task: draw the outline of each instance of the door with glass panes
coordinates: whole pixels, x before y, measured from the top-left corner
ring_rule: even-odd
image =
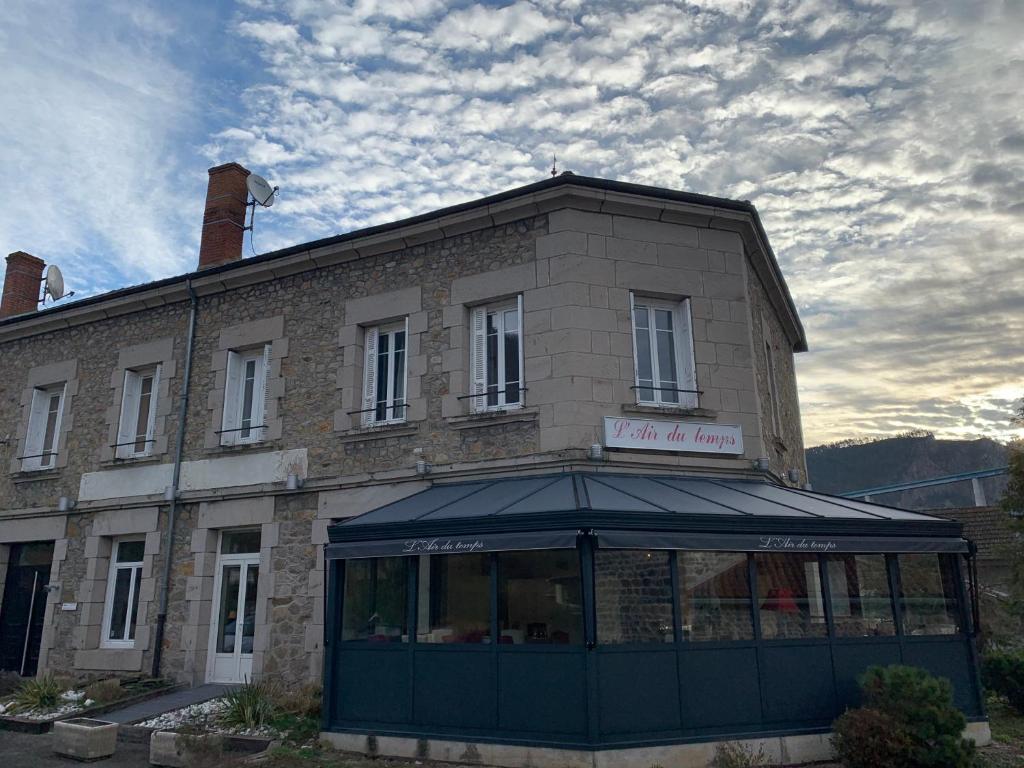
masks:
[[[260,531],[256,529],[221,532],[214,586],[214,596],[207,680],[211,682],[236,683],[251,679],[256,610],[259,576]]]

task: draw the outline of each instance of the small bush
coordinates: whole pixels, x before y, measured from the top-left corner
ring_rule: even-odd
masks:
[[[225,694],[223,698],[227,706],[219,718],[223,724],[232,727],[252,730],[264,727],[278,714],[274,702],[280,695],[275,685],[265,681],[247,682]]]
[[[724,742],[717,745],[714,756],[710,764],[710,768],[756,768],[769,765],[769,761],[764,752],[763,747],[759,747],[756,752],[744,745],[732,742]]]
[[[911,768],[971,768],[974,764],[974,743],[961,737],[967,721],[953,703],[951,685],[948,680],[936,678],[919,668],[894,665],[887,667],[872,667],[860,679],[866,706],[861,710],[852,710],[842,717],[867,710],[873,711],[874,715],[857,714],[842,723],[836,722],[837,734],[833,741],[841,761],[849,768],[870,765],[890,765]],[[892,754],[886,762],[878,762],[878,757],[872,751],[872,744],[885,744]],[[897,754],[901,744],[905,747],[904,755]]]
[[[5,696],[15,692],[21,686],[23,679],[17,672],[9,671],[0,671],[0,696]]]
[[[911,765],[908,761],[911,745],[909,737],[902,727],[878,710],[861,708],[848,711],[836,720],[833,726],[834,733],[832,741],[838,758],[846,768],[877,768],[882,765],[891,768],[907,768]]]
[[[124,692],[119,679],[114,678],[97,681],[85,687],[85,700],[91,699],[98,704],[107,704],[118,700],[123,697]]]
[[[45,711],[56,708],[60,701],[60,696],[67,688],[61,681],[49,674],[45,674],[40,677],[24,680],[15,692],[11,712]]]
[[[317,684],[306,684],[295,690],[287,689],[279,689],[275,705],[280,712],[297,717],[319,719],[321,712],[322,690],[321,686]]]
[[[984,654],[981,671],[983,684],[989,691],[1005,697],[1010,707],[1020,714],[1024,714],[1024,654],[1019,652],[999,651],[994,651]]]

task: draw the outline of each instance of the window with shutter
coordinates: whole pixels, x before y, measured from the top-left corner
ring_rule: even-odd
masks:
[[[125,371],[122,399],[115,455],[122,459],[136,458],[151,455],[153,450],[154,433],[160,366],[145,369]]]
[[[55,464],[59,442],[65,384],[55,386],[35,389],[30,407],[28,430],[26,436],[25,449],[22,460],[22,470],[29,471],[53,468]]]
[[[631,295],[630,299],[633,324],[633,343],[635,367],[635,389],[638,403],[645,405],[694,408],[698,406],[691,316],[689,299],[679,302],[670,302]]]
[[[221,436],[221,445],[235,445],[259,442],[263,437],[266,416],[265,411],[267,379],[266,373],[269,365],[270,344],[255,350],[235,351],[228,352],[228,359]]]
[[[401,423],[406,420],[406,395],[408,320],[400,323],[366,329],[365,341],[362,424],[368,426],[384,424]]]
[[[521,407],[523,400],[523,376],[522,301],[521,295],[513,302],[474,308],[471,314],[471,403],[474,411],[502,410]]]

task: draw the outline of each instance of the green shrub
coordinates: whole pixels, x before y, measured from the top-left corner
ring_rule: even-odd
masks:
[[[98,704],[107,704],[118,700],[123,697],[124,693],[120,680],[116,678],[111,678],[92,683],[85,688],[85,700],[92,700]]]
[[[274,704],[280,712],[302,718],[319,719],[321,711],[322,689],[319,684],[306,684],[294,689],[279,689]]]
[[[14,712],[43,711],[56,708],[59,704],[61,694],[67,689],[62,681],[49,674],[45,674],[40,677],[24,680],[16,690],[13,699],[13,705],[9,711]]]
[[[769,765],[768,757],[764,753],[763,747],[759,747],[756,752],[744,745],[733,742],[722,742],[716,746],[714,756],[710,764],[710,768],[756,768]]]
[[[903,728],[886,715],[877,710],[862,708],[847,711],[834,722],[832,740],[837,756],[846,768],[877,768],[882,765],[891,768],[907,768],[912,764],[907,761],[911,748],[910,738]]]
[[[1020,714],[1024,714],[1024,654],[1019,652],[999,651],[990,651],[983,656],[981,671],[983,684],[989,691],[1005,697],[1010,707]]]
[[[974,743],[961,737],[967,721],[953,703],[951,685],[948,680],[937,678],[918,668],[894,665],[887,667],[871,667],[860,679],[866,710],[873,710],[877,715],[858,715],[835,726],[844,733],[833,740],[841,761],[849,768],[871,764],[901,766],[908,768],[971,768],[974,764]],[[892,753],[887,762],[879,762],[871,750],[874,743],[884,743]],[[901,744],[905,746],[905,755],[897,754]]]
[[[268,725],[277,713],[275,702],[279,695],[277,687],[266,681],[245,682],[223,696],[226,706],[219,718],[222,723],[230,727],[249,729],[258,729]]]

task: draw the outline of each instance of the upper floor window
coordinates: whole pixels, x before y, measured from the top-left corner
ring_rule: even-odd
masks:
[[[62,383],[54,386],[34,388],[33,392],[22,469],[26,471],[48,469],[55,465],[57,454],[66,385]]]
[[[523,381],[522,296],[511,301],[473,308],[471,315],[471,400],[474,411],[498,410],[521,407],[523,400]]]
[[[119,458],[131,458],[151,455],[153,447],[158,385],[161,365],[145,369],[125,371],[117,444],[115,455]]]
[[[367,426],[402,422],[406,420],[407,343],[408,335],[408,320],[397,324],[367,328],[364,345],[365,351],[362,423]]]
[[[143,540],[118,540],[114,543],[109,571],[104,614],[102,642],[103,647],[132,647],[134,643],[138,611],[145,544]]]
[[[635,385],[638,404],[657,406],[670,406],[694,408],[698,405],[689,300],[674,302],[631,295],[634,335]]]
[[[227,445],[252,443],[262,441],[265,422],[266,385],[270,347],[269,343],[261,348],[241,351],[229,351],[221,435],[221,445]]]

